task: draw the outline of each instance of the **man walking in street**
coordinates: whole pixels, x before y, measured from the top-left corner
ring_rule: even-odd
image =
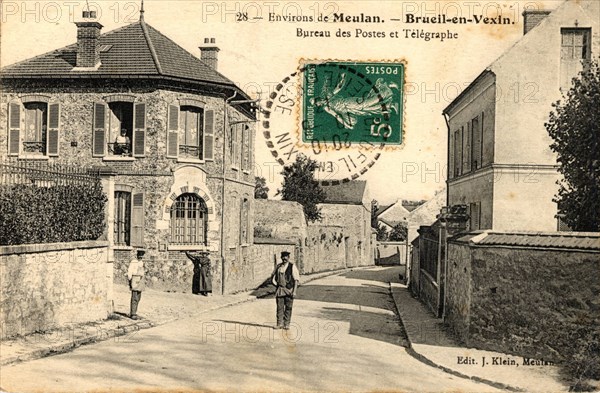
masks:
[[[141,298],[142,291],[145,289],[145,272],[143,256],[144,256],[145,252],[144,250],[138,250],[136,259],[131,260],[127,274],[129,285],[131,291],[130,314],[130,318],[135,320],[139,319],[137,312],[138,305]]]
[[[272,281],[276,288],[275,292],[277,308],[277,324],[276,329],[289,329],[291,320],[293,303],[299,283],[299,271],[292,261],[290,261],[290,253],[286,251],[281,253],[282,263],[277,265],[272,275]]]

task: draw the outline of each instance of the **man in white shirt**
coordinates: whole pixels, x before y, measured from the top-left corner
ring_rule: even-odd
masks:
[[[142,292],[145,288],[145,273],[143,255],[144,257],[145,251],[143,250],[138,250],[136,259],[131,260],[127,274],[129,285],[131,291],[130,316],[133,319],[140,319],[137,315],[137,309],[141,296]]]
[[[300,277],[298,269],[290,259],[290,253],[286,251],[281,253],[282,263],[278,264],[272,275],[272,281],[276,288],[275,292],[277,308],[277,324],[276,329],[289,329],[291,318],[294,298],[296,295]]]

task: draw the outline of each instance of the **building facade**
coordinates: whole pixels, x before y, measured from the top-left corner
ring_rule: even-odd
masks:
[[[76,23],[77,43],[3,68],[0,77],[0,156],[19,160],[66,164],[100,170],[108,198],[106,239],[109,244],[109,258],[114,261],[115,282],[124,282],[128,263],[138,247],[146,249],[148,284],[154,288],[173,291],[191,291],[193,267],[184,252],[190,250],[211,252],[214,293],[235,291],[226,285],[229,274],[244,257],[253,243],[254,139],[256,115],[251,100],[232,82],[216,70],[218,49],[212,40],[206,40],[198,58],[146,23],[142,13],[139,21],[105,34],[101,34],[102,24],[88,17]]]
[[[555,154],[550,149],[551,140],[544,126],[555,102],[570,88],[571,81],[586,64],[600,53],[600,3],[592,0],[571,1],[567,0],[553,11],[524,12],[524,36],[480,74],[444,111],[448,126],[448,206],[466,204],[470,216],[469,229],[525,230],[558,230],[557,205],[552,201],[557,189],[556,182],[559,178]]]

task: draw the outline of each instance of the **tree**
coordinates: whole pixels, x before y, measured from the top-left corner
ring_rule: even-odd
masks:
[[[266,179],[263,177],[257,177],[256,175],[255,180],[255,185],[254,198],[257,199],[268,199],[269,186],[268,188],[266,185]]]
[[[379,225],[376,230],[377,230],[376,236],[376,240],[379,241],[387,241],[389,236],[388,231],[386,227],[382,225]]]
[[[549,146],[556,154],[562,179],[558,181],[559,189],[554,201],[558,203],[559,213],[563,216],[565,221],[574,231],[600,231],[600,75],[598,62],[594,61],[578,77],[573,79],[572,86],[562,101],[558,101],[552,105],[554,109],[551,113],[548,122],[544,125],[554,142]]]
[[[318,166],[317,162],[302,154],[298,154],[295,162],[290,165],[284,167],[281,173],[284,177],[282,187],[278,192],[282,195],[282,200],[295,201],[302,205],[306,219],[312,221],[316,221],[321,219],[321,211],[317,206],[318,203],[324,202],[326,198],[326,194],[314,177],[314,173]]]
[[[397,224],[392,228],[392,229],[389,235],[389,240],[392,241],[403,241],[407,239],[408,231],[408,229],[406,223],[402,222]]]

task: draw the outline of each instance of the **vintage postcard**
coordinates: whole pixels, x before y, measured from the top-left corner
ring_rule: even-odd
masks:
[[[202,1],[198,0],[0,0],[0,392],[207,392],[538,391],[600,391],[600,202],[600,71],[600,2],[593,0]]]

